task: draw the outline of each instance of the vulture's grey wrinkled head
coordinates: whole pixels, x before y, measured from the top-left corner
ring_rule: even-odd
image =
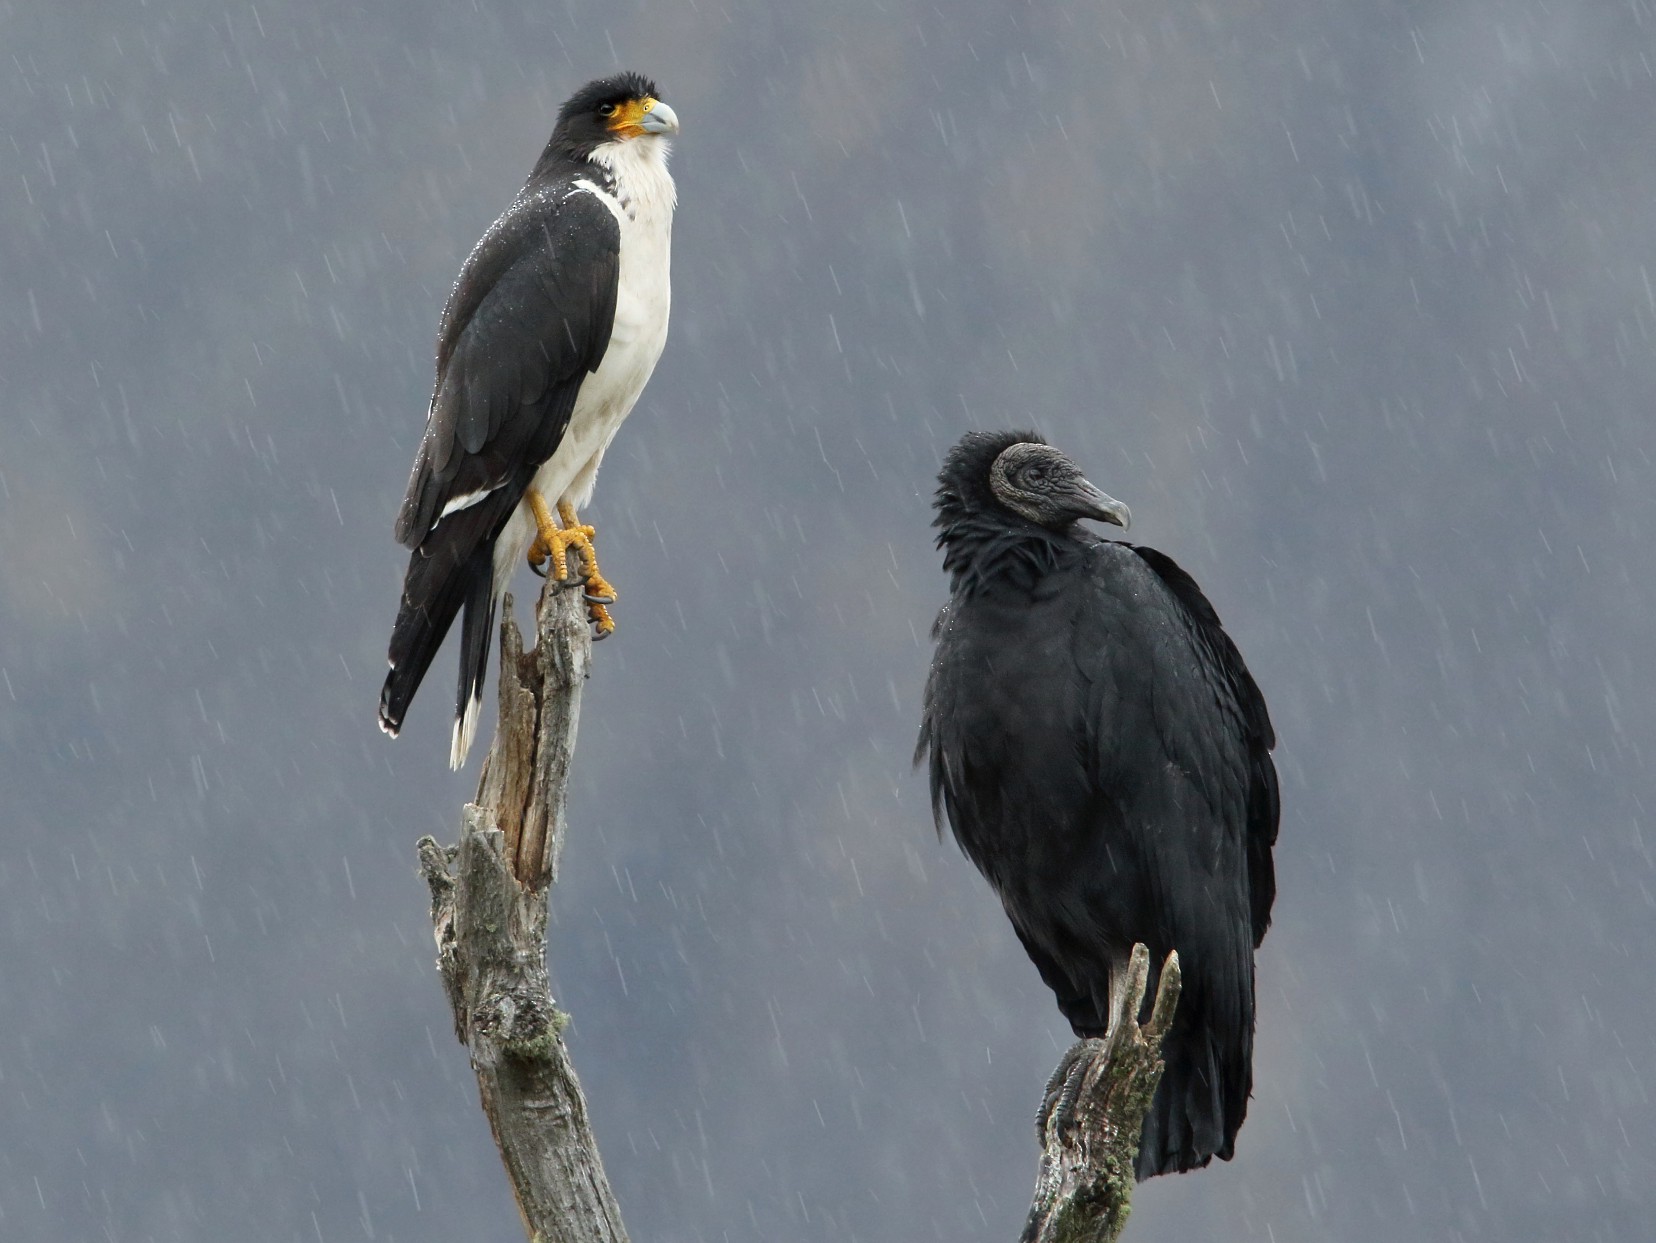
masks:
[[[1083,518],[1111,523],[1126,529],[1130,523],[1129,509],[1091,484],[1071,460],[1055,448],[1041,443],[1021,442],[1010,445],[995,458],[989,473],[990,490],[996,501],[1017,514],[1048,529],[1060,532]]]

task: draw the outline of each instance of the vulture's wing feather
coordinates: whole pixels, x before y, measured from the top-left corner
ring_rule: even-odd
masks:
[[[1227,819],[1237,816],[1234,801],[1238,789],[1244,799],[1240,822],[1246,846],[1250,892],[1250,919],[1256,949],[1267,930],[1275,891],[1272,851],[1277,838],[1280,811],[1277,773],[1270,755],[1276,740],[1265,701],[1233,641],[1223,629],[1216,612],[1193,578],[1169,557],[1153,549],[1135,546],[1133,550],[1153,571],[1183,608],[1188,624],[1195,670],[1203,685],[1202,697],[1211,694],[1218,716],[1226,722],[1226,744],[1222,748],[1187,737],[1189,716],[1166,710],[1157,715],[1164,731],[1204,758],[1195,771],[1211,806],[1226,808]]]

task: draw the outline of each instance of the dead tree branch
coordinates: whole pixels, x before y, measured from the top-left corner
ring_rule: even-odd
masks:
[[[1133,948],[1124,996],[1118,1002],[1113,1030],[1107,1038],[1078,1041],[1066,1054],[1048,1084],[1036,1126],[1043,1153],[1032,1205],[1019,1243],[1114,1243],[1127,1221],[1135,1178],[1135,1165],[1143,1122],[1164,1068],[1159,1051],[1177,1005],[1181,984],[1177,953],[1170,954],[1161,971],[1151,1017],[1142,1028],[1138,1021],[1147,985],[1149,953],[1141,943]]]
[[[421,868],[431,890],[439,967],[454,1015],[456,1034],[469,1051],[482,1102],[532,1243],[626,1243],[627,1237],[588,1122],[586,1103],[560,1033],[566,1021],[551,997],[545,963],[549,884],[555,882],[563,832],[566,784],[591,650],[585,605],[579,592],[550,583],[541,598],[536,649],[524,655],[508,595],[501,635],[499,726],[482,773],[477,801],[464,807],[459,845],[445,849],[428,835],[417,843]]]

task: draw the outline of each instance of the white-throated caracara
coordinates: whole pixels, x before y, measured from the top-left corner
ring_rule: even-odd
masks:
[[[394,533],[412,552],[389,648],[389,671],[380,698],[379,724],[394,736],[443,638],[462,609],[460,670],[450,766],[463,764],[475,731],[498,602],[520,557],[565,578],[568,548],[577,549],[594,624],[600,637],[614,629],[608,610],[615,593],[598,571],[589,526],[580,525],[574,510],[588,501],[604,451],[646,384],[665,344],[670,307],[670,237],[676,190],[667,168],[669,141],[680,125],[649,79],[628,72],[587,84],[563,105],[549,141],[520,193],[471,251],[444,308],[437,341],[436,378],[427,423]]]

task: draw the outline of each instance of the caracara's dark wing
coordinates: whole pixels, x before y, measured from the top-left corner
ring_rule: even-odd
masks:
[[[569,186],[555,185],[518,201],[484,236],[465,265],[444,312],[438,341],[437,376],[428,421],[395,532],[403,545],[417,548],[449,504],[507,483],[526,466],[535,467],[550,457],[563,433],[582,380],[600,364],[611,334],[618,283],[619,229],[613,214],[596,195]]]
[[[493,545],[540,465],[550,458],[563,436],[583,381],[602,361],[613,328],[619,268],[619,227],[610,210],[597,196],[577,187],[574,172],[529,187],[483,237],[465,264],[444,313],[438,341],[437,377],[428,420],[395,531],[398,541],[413,549],[389,652],[390,670],[381,696],[380,725],[394,735],[420,682],[462,604],[468,606],[459,698],[462,714],[481,680],[493,604]]]

